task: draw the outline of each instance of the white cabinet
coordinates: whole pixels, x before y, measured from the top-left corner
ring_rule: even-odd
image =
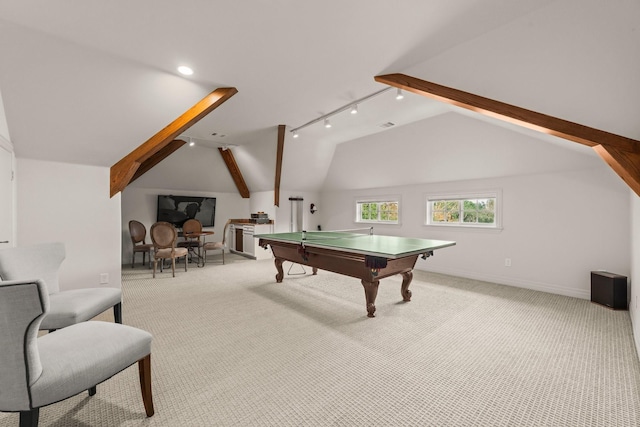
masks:
[[[271,250],[265,250],[258,245],[259,239],[255,238],[254,235],[272,233],[273,231],[273,224],[260,224],[236,223],[230,225],[230,251],[245,256],[256,259],[266,259],[271,258]]]
[[[252,225],[243,225],[243,249],[246,254],[251,256],[255,256],[256,250],[254,243],[254,233],[255,227]]]

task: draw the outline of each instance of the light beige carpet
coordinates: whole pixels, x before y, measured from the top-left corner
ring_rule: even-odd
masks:
[[[153,333],[152,359],[155,417],[145,418],[135,366],[98,386],[98,393],[90,399],[86,393],[41,409],[41,426],[529,426],[640,426],[640,367],[633,343],[628,312],[611,310],[583,300],[452,277],[415,272],[412,302],[401,303],[399,276],[382,280],[378,291],[376,318],[367,318],[363,290],[359,280],[322,271],[317,275],[286,275],[283,284],[275,283],[275,268],[271,261],[251,261],[228,255],[228,265],[210,263],[204,268],[177,269],[176,278],[166,271],[153,280],[149,269],[123,267],[124,322]],[[17,414],[0,414],[0,426],[17,426]]]

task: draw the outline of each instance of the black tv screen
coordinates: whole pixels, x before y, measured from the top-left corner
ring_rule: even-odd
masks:
[[[162,195],[158,195],[157,212],[157,221],[165,221],[173,224],[180,229],[186,220],[194,218],[200,221],[204,227],[213,227],[215,218],[216,198],[206,197],[184,196]]]

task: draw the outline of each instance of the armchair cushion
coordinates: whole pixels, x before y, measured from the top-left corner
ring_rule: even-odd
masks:
[[[50,308],[42,322],[40,328],[43,329],[58,329],[89,320],[105,309],[105,307],[111,307],[121,302],[121,289],[105,287],[106,288],[95,288],[77,289],[51,294],[49,296],[50,304]]]
[[[31,386],[32,407],[39,407],[65,399],[100,383],[126,368],[136,361],[150,354],[152,337],[148,332],[125,325],[98,321],[92,321],[77,324],[37,338],[42,366],[42,373],[37,381]]]

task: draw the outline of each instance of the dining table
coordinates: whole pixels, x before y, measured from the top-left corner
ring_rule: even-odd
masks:
[[[213,235],[215,231],[203,230],[198,232],[193,232],[183,233],[183,236],[190,241],[196,241],[200,242],[201,237],[202,239],[202,244],[194,245],[189,245],[188,248],[190,255],[190,259],[196,258],[196,263],[197,267],[204,267],[204,258],[206,255],[206,251],[203,255],[201,252],[201,248],[204,244],[206,240],[206,236]],[[196,246],[197,248],[197,253],[196,250]]]

